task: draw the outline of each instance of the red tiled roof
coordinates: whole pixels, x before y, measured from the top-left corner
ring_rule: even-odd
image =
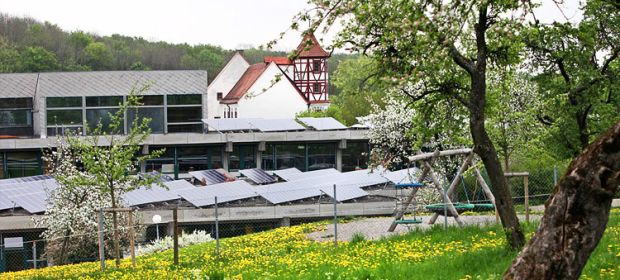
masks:
[[[310,34],[305,35],[302,41],[296,49],[299,54],[299,57],[328,57],[330,56],[320,45],[314,34],[310,33]]]
[[[289,65],[293,63],[286,57],[279,57],[267,56],[265,57],[264,58],[264,62],[267,63],[273,62],[277,64],[278,65]]]
[[[219,103],[226,104],[235,104],[243,97],[258,78],[265,70],[269,64],[266,63],[259,63],[249,66],[248,68],[226,96]]]

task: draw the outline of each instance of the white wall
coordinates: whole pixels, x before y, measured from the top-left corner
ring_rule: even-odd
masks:
[[[284,77],[272,87],[268,87],[278,74],[282,73],[274,63],[270,63],[267,68],[250,89],[246,95],[254,95],[250,98],[243,97],[238,103],[238,118],[294,118],[296,113],[307,110],[308,106],[306,102],[293,85]],[[267,88],[265,92],[262,91]]]
[[[224,105],[220,104],[217,98],[217,92],[222,92],[224,97],[232,88],[249,67],[249,63],[239,53],[235,53],[231,59],[212,82],[207,89],[207,113],[206,115],[208,119],[212,119],[217,116],[222,117],[223,110],[222,109]]]

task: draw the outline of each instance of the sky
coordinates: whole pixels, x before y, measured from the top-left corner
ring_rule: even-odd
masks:
[[[295,14],[310,7],[305,0],[158,0],[107,0],[103,1],[71,0],[0,0],[0,12],[18,16],[26,16],[42,21],[48,21],[59,26],[66,31],[80,30],[101,35],[117,34],[142,37],[152,41],[165,41],[173,43],[204,44],[218,45],[228,49],[236,49],[254,47],[264,44],[275,38],[289,27]],[[537,10],[536,16],[544,22],[565,18],[550,0],[544,0],[543,6]],[[300,32],[290,32],[273,49],[287,51],[295,48],[300,40]],[[565,0],[564,14],[572,21],[579,20],[580,16],[576,10],[580,0]],[[325,39],[328,44],[331,37],[329,33]]]

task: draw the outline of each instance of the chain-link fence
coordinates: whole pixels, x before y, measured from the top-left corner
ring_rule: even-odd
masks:
[[[478,224],[497,221],[492,208],[479,215],[461,215],[456,219],[443,200],[450,199],[453,204],[481,204],[490,202],[475,174],[466,173],[450,196],[444,197],[441,189],[432,184],[399,187],[391,183],[380,183],[370,186],[357,184],[353,182],[322,187],[318,190],[285,190],[250,194],[231,191],[229,195],[196,198],[191,204],[182,199],[156,204],[146,205],[138,209],[108,209],[92,214],[99,226],[97,231],[82,235],[45,240],[41,235],[43,231],[0,233],[0,272],[43,267],[49,265],[87,261],[112,260],[115,255],[115,232],[112,223],[112,212],[117,212],[118,218],[117,230],[120,254],[124,259],[136,254],[136,262],[140,263],[140,255],[171,249],[171,262],[192,262],[183,256],[183,252],[173,249],[203,242],[211,242],[208,248],[215,258],[236,249],[234,237],[265,231],[285,226],[313,223],[317,227],[310,227],[305,234],[310,239],[322,242],[338,242],[359,239],[374,239],[415,229],[431,227],[430,223],[441,224]],[[530,172],[525,176],[508,176],[509,183],[516,208],[521,214],[526,197],[530,206],[542,204],[549,197],[557,180],[557,171],[552,170]],[[441,181],[445,189],[453,179],[446,175]],[[455,207],[456,212],[473,211],[477,209]],[[482,169],[481,174],[486,184],[490,185],[487,174]],[[393,218],[398,211],[404,213],[400,219]],[[104,265],[113,266],[114,262],[108,261]]]

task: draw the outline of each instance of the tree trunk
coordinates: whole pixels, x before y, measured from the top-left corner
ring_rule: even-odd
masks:
[[[120,250],[120,245],[118,227],[118,220],[117,213],[116,211],[112,211],[113,221],[113,230],[114,254],[116,267],[120,267],[120,261],[121,257]],[[112,202],[111,203],[113,209],[115,209],[116,208],[116,204],[114,192],[113,183],[111,183],[110,189]]]
[[[546,203],[546,210],[539,227],[536,233],[512,264],[505,274],[503,279],[578,279],[590,255],[599,242],[607,224],[612,200],[620,184],[620,122],[611,128],[583,151],[572,163],[564,176],[555,188],[554,194]]]
[[[491,190],[495,198],[496,208],[504,229],[510,247],[514,250],[520,249],[525,243],[525,238],[519,223],[519,221],[513,206],[511,194],[496,150],[488,135],[485,126],[485,114],[484,110],[486,97],[486,85],[485,68],[481,68],[471,74],[472,85],[470,103],[470,129],[474,144],[474,151],[482,159],[491,183]]]
[[[71,232],[70,229],[67,229],[64,234],[59,257],[58,264],[61,265],[67,264],[67,251],[69,243],[69,237]]]

